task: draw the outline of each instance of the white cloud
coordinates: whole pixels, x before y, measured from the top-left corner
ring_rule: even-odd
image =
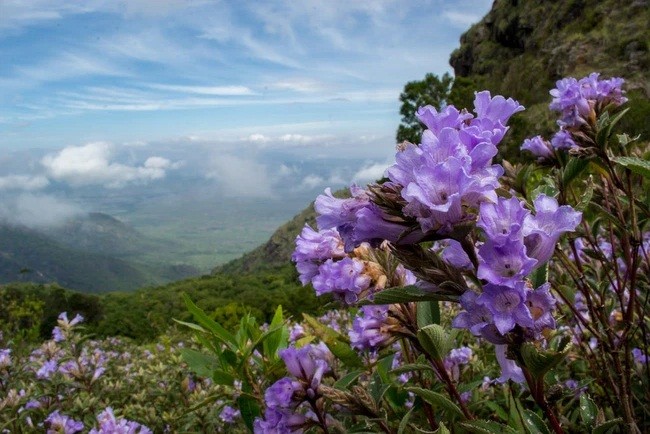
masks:
[[[231,155],[221,155],[214,158],[211,164],[211,168],[206,175],[209,179],[213,179],[219,182],[222,188],[223,194],[227,196],[259,197],[266,198],[276,197],[271,187],[272,180],[268,173],[267,167],[251,159],[247,159]]]
[[[14,175],[0,176],[0,190],[26,190],[30,191],[43,189],[49,184],[49,180],[46,177],[42,176]]]
[[[308,77],[303,78],[289,78],[276,81],[268,85],[269,88],[283,90],[287,90],[306,93],[323,91],[327,89],[327,85],[321,81]]]
[[[38,227],[36,228],[56,226],[64,223],[71,218],[77,216],[83,212],[80,207],[61,198],[49,195],[38,195],[30,193],[23,193],[8,200],[4,200],[0,206],[0,218],[11,223],[24,225],[30,227]]]
[[[303,178],[300,184],[300,188],[307,190],[311,190],[326,183],[326,181],[323,177],[316,175],[310,174]]]
[[[385,169],[389,166],[384,163],[377,163],[370,165],[366,166],[357,171],[353,176],[353,181],[356,183],[366,183],[375,181],[383,177]]]
[[[151,84],[149,87],[156,89],[182,93],[219,96],[237,96],[256,95],[250,88],[244,86],[233,85],[229,86],[199,86],[177,85],[155,84]]]
[[[166,171],[173,166],[171,162],[165,158],[154,156],[147,159],[142,166],[133,166],[111,161],[113,148],[111,144],[103,142],[94,142],[81,146],[69,146],[55,154],[46,155],[41,161],[51,178],[68,183],[73,186],[94,185],[104,185],[111,188],[121,187],[130,182],[145,182],[165,177]]]

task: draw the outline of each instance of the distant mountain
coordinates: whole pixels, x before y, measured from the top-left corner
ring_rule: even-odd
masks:
[[[92,214],[85,218],[79,218],[57,229],[38,230],[16,225],[4,223],[0,224],[0,283],[27,281],[39,283],[56,283],[64,287],[90,293],[104,292],[118,290],[132,290],[145,286],[156,285],[200,274],[195,268],[183,265],[172,265],[143,263],[128,259],[143,249],[157,247],[157,242],[148,239],[127,226],[109,216],[102,214]]]
[[[42,233],[62,244],[76,250],[81,250],[110,255],[118,255],[122,258],[159,251],[173,251],[179,248],[179,244],[166,240],[159,240],[144,236],[134,228],[107,214],[94,212],[68,219],[63,225],[42,229]]]

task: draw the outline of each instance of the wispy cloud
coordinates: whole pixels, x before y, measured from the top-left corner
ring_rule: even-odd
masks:
[[[255,95],[256,93],[246,86],[230,85],[232,86],[196,86],[180,85],[158,84],[149,84],[148,86],[155,89],[174,92],[204,95],[225,96],[242,96]]]
[[[4,200],[0,204],[0,219],[10,223],[23,225],[28,227],[39,228],[57,226],[63,224],[70,219],[83,213],[81,207],[59,196],[40,194],[26,193],[22,193]]]
[[[44,176],[36,175],[38,176],[22,175],[9,175],[5,176],[0,176],[0,190],[39,190],[49,186],[49,180]]]

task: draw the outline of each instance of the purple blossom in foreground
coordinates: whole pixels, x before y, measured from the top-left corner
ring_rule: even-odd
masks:
[[[526,305],[533,319],[533,327],[536,332],[540,332],[545,329],[555,329],[556,323],[552,315],[556,302],[555,298],[550,294],[550,284],[548,282],[534,290],[527,292],[526,301]]]
[[[525,218],[523,231],[526,248],[526,255],[537,260],[537,266],[544,264],[552,257],[555,247],[561,235],[567,232],[572,232],[580,224],[582,217],[582,213],[574,210],[571,206],[566,205],[560,206],[555,198],[541,194],[534,201],[535,215],[529,215]]]
[[[471,260],[458,241],[451,239],[446,240],[447,246],[443,250],[441,256],[444,261],[453,266],[460,269],[471,269],[473,266]]]
[[[495,380],[499,383],[504,383],[511,380],[517,383],[525,383],[525,378],[523,372],[514,360],[508,359],[506,353],[507,349],[507,345],[495,345],[495,350],[496,358],[501,368],[501,376]]]
[[[478,119],[488,119],[495,123],[498,122],[505,125],[511,116],[516,113],[524,110],[524,107],[511,98],[505,99],[503,96],[499,95],[492,97],[489,91],[482,91],[477,93],[476,91],[474,103]]]
[[[225,405],[220,413],[219,418],[224,422],[230,424],[235,423],[237,419],[241,417],[240,411],[228,405]]]
[[[291,413],[272,408],[267,408],[264,415],[264,418],[256,418],[254,422],[254,434],[295,434],[302,433],[307,419],[306,417],[300,414]]]
[[[314,207],[318,215],[316,219],[319,230],[330,229],[336,229],[345,243],[345,250],[349,252],[355,247],[352,238],[353,232],[357,219],[357,212],[361,209],[369,205],[370,201],[368,193],[363,189],[354,185],[350,187],[351,197],[346,199],[340,199],[333,196],[330,189],[326,189],[324,195],[319,195],[314,203]]]
[[[67,416],[60,414],[58,410],[54,410],[45,420],[45,425],[47,429],[46,434],[73,434],[82,431],[84,427],[84,423],[74,420]]]
[[[295,381],[288,377],[284,377],[276,382],[266,389],[265,394],[265,402],[268,408],[288,408],[295,404],[293,397],[294,392],[302,390],[302,386],[299,382]]]
[[[525,283],[521,280],[514,288],[506,286],[499,286],[490,284],[484,285],[482,294],[478,297],[477,302],[487,307],[492,315],[492,321],[500,333],[504,335],[513,329],[517,324],[523,327],[533,327],[533,322],[531,314],[526,305],[526,300]]]
[[[525,139],[520,149],[529,151],[533,156],[537,157],[538,161],[552,158],[554,154],[552,144],[545,140],[539,135],[529,139]]]
[[[322,295],[328,293],[332,293],[339,298],[349,304],[353,303],[357,301],[361,292],[369,288],[372,279],[367,275],[363,274],[365,266],[362,261],[352,258],[347,257],[339,261],[328,260],[319,266],[317,275],[313,277],[312,283],[317,295]]]
[[[558,123],[562,126],[577,127],[588,122],[591,117],[595,116],[594,109],[595,104],[603,107],[610,104],[618,106],[626,102],[627,98],[623,96],[622,86],[625,80],[617,77],[600,81],[598,73],[593,73],[579,80],[569,77],[558,81],[555,88],[549,91],[553,99],[549,106],[550,109],[561,113],[561,118]]]
[[[286,366],[288,372],[299,380],[306,394],[307,398],[314,399],[318,393],[318,388],[321,382],[323,375],[330,370],[328,361],[332,358],[331,354],[324,344],[317,345],[309,344],[299,349],[292,347],[279,351],[279,355],[283,360]]]
[[[391,337],[384,329],[386,320],[388,317],[388,306],[382,305],[369,305],[361,307],[353,322],[352,328],[348,333],[352,347],[360,351],[369,350],[375,350],[381,346],[385,345]]]
[[[130,421],[123,418],[116,418],[111,407],[108,407],[97,416],[98,427],[91,430],[88,434],[152,434],[152,431],[148,428],[136,422]]]
[[[530,273],[539,261],[528,256],[526,247],[522,241],[510,239],[506,244],[499,245],[490,239],[478,248],[479,266],[477,272],[477,276],[495,285],[503,285],[513,287]]]
[[[562,127],[558,132],[557,131],[551,139],[551,144],[554,149],[563,149],[567,150],[568,149],[577,148],[578,146],[574,140],[572,134]]]
[[[531,213],[524,208],[520,200],[515,197],[508,199],[499,197],[496,203],[482,203],[480,207],[479,218],[476,225],[483,230],[491,242],[498,246],[502,246],[507,243],[512,239],[523,238],[522,230],[526,216]]]
[[[305,226],[295,241],[296,248],[292,256],[293,262],[314,261],[323,261],[333,258],[341,258],[345,256],[342,241],[337,231],[333,229],[326,229],[317,232],[308,225]]]

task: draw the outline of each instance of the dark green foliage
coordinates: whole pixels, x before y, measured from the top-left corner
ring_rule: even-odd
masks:
[[[409,81],[404,87],[399,99],[402,104],[400,109],[401,123],[398,128],[396,139],[398,143],[405,141],[413,143],[419,143],[423,128],[416,116],[416,112],[419,107],[430,105],[439,110],[447,104],[453,80],[451,76],[446,72],[441,78],[429,72],[422,81]]]
[[[25,283],[16,283],[0,286],[0,329],[8,336],[18,336],[28,340],[46,339],[51,337],[52,328],[56,325],[58,316],[62,312],[66,312],[71,320],[76,314],[81,314],[89,324],[96,324],[102,314],[102,303],[98,296],[70,291],[55,285],[49,285]]]

